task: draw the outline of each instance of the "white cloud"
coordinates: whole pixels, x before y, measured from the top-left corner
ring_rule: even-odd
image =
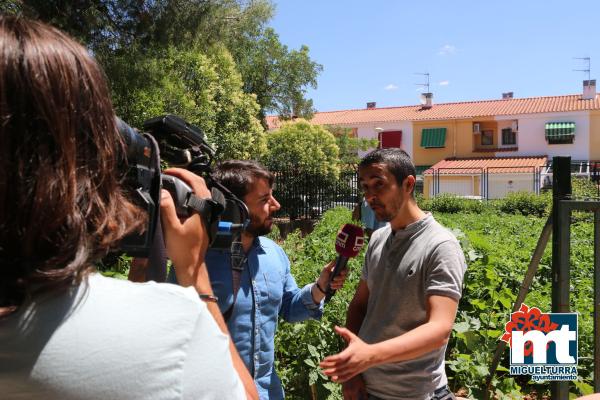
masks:
[[[452,45],[448,44],[446,44],[439,50],[438,54],[444,56],[442,55],[447,55],[454,54],[456,51],[456,47]]]
[[[447,80],[443,80],[445,81],[440,81],[439,84],[441,86],[445,86],[449,85],[450,82]]]
[[[391,83],[386,86],[385,86],[384,90],[389,91],[393,91],[398,89],[398,86],[394,84]]]

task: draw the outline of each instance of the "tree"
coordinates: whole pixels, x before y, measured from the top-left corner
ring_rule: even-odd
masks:
[[[280,129],[269,134],[267,138],[268,151],[264,159],[266,165],[275,170],[288,168],[292,165],[298,171],[306,171],[335,179],[339,174],[340,169],[338,163],[339,150],[333,135],[321,126],[311,124],[301,119],[296,121],[284,123]]]
[[[171,48],[151,58],[147,57],[131,58],[130,54],[112,59],[106,66],[109,75],[115,77],[111,81],[116,109],[123,119],[140,128],[144,120],[161,114],[170,113],[178,115],[203,129],[209,141],[216,149],[218,159],[235,158],[239,159],[260,158],[265,151],[266,145],[264,130],[256,117],[258,106],[254,96],[243,92],[241,78],[235,67],[232,57],[223,46],[215,46],[205,53],[191,48],[185,51],[175,48]]]
[[[312,101],[306,98],[306,87],[316,87],[316,77],[323,68],[309,58],[307,46],[291,51],[279,41],[277,34],[265,26],[273,14],[273,6],[270,0],[175,0],[153,1],[125,0],[1,0],[0,12],[18,13],[45,21],[66,31],[86,45],[103,66],[107,67],[115,57],[130,59],[124,63],[134,64],[147,57],[151,58],[173,47],[184,51],[190,48],[199,49],[209,49],[218,44],[225,46],[233,56],[238,69],[241,73],[245,92],[255,94],[260,107],[256,115],[263,121],[267,112],[277,112],[285,118],[296,116],[309,117],[313,111]],[[119,78],[109,73],[110,80]],[[128,82],[121,80],[121,84],[126,86]]]
[[[353,129],[339,126],[326,126],[325,128],[335,136],[340,155],[339,160],[342,169],[352,166],[356,166],[361,160],[358,153],[360,151],[365,151],[378,146],[378,139],[373,139],[359,138],[354,134]]]
[[[174,0],[152,1],[126,0],[3,0],[0,4],[0,11],[23,14],[31,18],[42,20],[60,28],[85,43],[95,54],[125,49],[134,44],[143,51],[178,45],[184,47],[192,44],[211,45],[220,42],[224,43],[225,38],[235,36],[239,29],[252,30],[254,26],[260,25],[270,18],[272,6],[267,0],[258,0],[249,2],[238,0]]]
[[[310,59],[308,46],[303,46],[298,50],[290,50],[280,42],[278,36],[273,29],[267,28],[255,37],[243,38],[233,47],[233,53],[244,80],[244,88],[246,92],[257,94],[257,100],[261,107],[261,117],[263,121],[267,112],[275,112],[283,119],[290,119],[294,117],[311,118],[314,112],[312,100],[306,98],[306,91],[307,87],[317,88],[317,76],[322,70],[322,66]]]

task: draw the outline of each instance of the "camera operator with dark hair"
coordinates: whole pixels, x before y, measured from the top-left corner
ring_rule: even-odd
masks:
[[[126,235],[144,228],[147,216],[131,202],[120,182],[125,154],[103,73],[84,48],[62,32],[41,23],[13,17],[0,17],[0,388],[2,398],[55,399],[170,399],[179,398],[237,399],[245,397],[241,376],[247,382],[253,382],[240,361],[235,371],[228,337],[219,329],[206,304],[201,301],[196,290],[210,299],[212,292],[204,264],[204,257],[208,244],[206,229],[198,213],[182,221],[177,218],[173,201],[167,191],[162,192],[161,211],[167,252],[172,259],[179,281],[196,289],[164,284],[138,284],[104,277],[95,272],[94,264],[117,246]],[[171,170],[172,174],[187,182],[199,198],[210,196],[203,179],[185,170]],[[246,384],[250,397],[256,397],[256,391]]]
[[[230,160],[220,163],[212,176],[245,203],[249,210],[250,224],[242,233],[241,240],[244,256],[238,278],[239,286],[234,290],[234,276],[231,250],[209,248],[206,260],[212,286],[218,299],[220,310],[225,316],[230,334],[247,368],[253,376],[261,399],[282,399],[285,395],[274,365],[274,338],[279,316],[289,322],[320,318],[323,310],[323,302],[333,263],[324,267],[315,282],[299,289],[290,271],[290,263],[284,251],[273,241],[263,236],[271,232],[273,223],[273,215],[281,206],[273,196],[274,175],[255,161]],[[342,288],[346,275],[345,269],[331,283],[332,290]]]

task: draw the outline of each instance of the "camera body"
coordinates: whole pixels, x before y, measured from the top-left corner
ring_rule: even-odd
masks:
[[[144,121],[144,133],[139,133],[121,120],[117,120],[119,131],[126,145],[127,166],[124,185],[130,192],[132,200],[140,207],[145,210],[148,217],[147,226],[143,233],[128,236],[122,241],[120,250],[133,257],[147,257],[153,244],[159,218],[160,196],[161,187],[169,191],[174,200],[178,216],[185,218],[195,211],[200,213],[207,225],[211,238],[211,247],[230,248],[233,230],[241,230],[247,225],[248,213],[246,205],[226,188],[212,178],[211,174],[214,163],[214,151],[205,140],[203,132],[197,127],[174,115],[165,115]],[[203,177],[211,191],[212,200],[198,199],[188,185],[176,177],[161,174],[160,167],[161,158],[172,166],[185,168]]]

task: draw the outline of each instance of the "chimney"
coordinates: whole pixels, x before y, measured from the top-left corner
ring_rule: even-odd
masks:
[[[433,103],[432,105],[433,94],[431,93],[422,93],[421,95],[421,99],[422,109],[428,109],[432,108]]]
[[[375,109],[376,107],[376,102],[367,102],[366,108],[369,109]]]
[[[596,80],[584,80],[583,83],[583,94],[582,99],[585,100],[591,100],[595,99],[597,94],[596,91]]]
[[[504,92],[506,93],[502,93],[502,99],[512,99],[514,96],[513,92]]]

